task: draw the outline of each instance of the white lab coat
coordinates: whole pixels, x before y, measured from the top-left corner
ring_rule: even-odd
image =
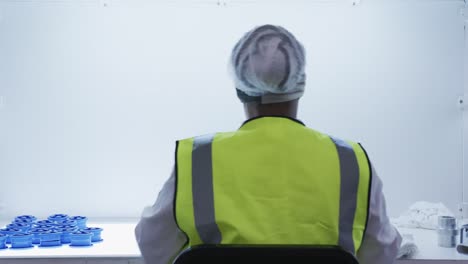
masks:
[[[178,228],[175,222],[173,208],[174,210],[175,179],[174,171],[161,190],[154,205],[143,210],[142,217],[135,230],[136,239],[146,264],[168,264],[180,251],[186,242],[186,237]],[[390,264],[394,263],[401,243],[401,237],[397,230],[391,224],[387,215],[385,201],[382,189],[382,182],[372,167],[373,172],[368,220],[368,224],[364,238],[363,243],[357,253],[357,257],[360,264]]]

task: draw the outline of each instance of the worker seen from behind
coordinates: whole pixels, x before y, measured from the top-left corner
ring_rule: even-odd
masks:
[[[381,180],[377,175],[363,147],[359,144],[330,136],[309,128],[297,118],[298,105],[306,84],[305,63],[305,51],[301,43],[287,30],[279,26],[265,25],[256,28],[244,35],[233,49],[230,61],[237,94],[244,106],[247,119],[237,131],[199,136],[178,141],[174,171],[161,190],[155,204],[145,209],[135,231],[137,240],[146,264],[169,264],[183,249],[201,244],[282,245],[337,245],[355,255],[361,264],[389,264],[394,263],[401,241],[399,233],[390,223],[387,215]]]

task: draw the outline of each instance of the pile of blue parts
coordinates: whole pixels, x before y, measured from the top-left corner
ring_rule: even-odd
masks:
[[[97,227],[88,227],[87,222],[88,218],[84,216],[69,216],[65,214],[54,214],[43,220],[38,220],[35,216],[29,215],[23,215],[15,217],[11,223],[0,229],[0,250],[10,248],[15,249],[34,248],[35,246],[42,247],[59,247],[65,244],[74,247],[89,247],[94,243],[102,241],[101,233],[104,229]]]

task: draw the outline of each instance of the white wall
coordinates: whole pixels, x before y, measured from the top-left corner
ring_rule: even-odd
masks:
[[[256,25],[267,23],[280,24],[291,30],[306,46],[308,57],[308,88],[301,105],[300,118],[309,126],[337,136],[362,141],[385,183],[390,213],[395,216],[416,200],[442,201],[453,209],[462,198],[462,116],[456,102],[463,89],[463,56],[464,38],[463,19],[459,13],[464,1],[424,1],[370,0],[353,7],[350,1],[285,1],[233,0],[219,6],[213,1],[140,1],[126,0],[104,1],[87,0],[77,1],[0,1],[0,95],[5,99],[0,114],[0,217],[9,217],[23,212],[46,216],[54,212],[76,213],[99,217],[137,217],[144,205],[152,203],[173,166],[174,140],[204,133],[236,129],[243,120],[242,109],[236,98],[226,67],[230,50],[243,33]]]
[[[463,188],[464,186],[463,199],[464,202],[468,202],[468,113],[467,115],[468,107],[468,3],[463,12],[465,19],[465,37],[464,58],[465,62],[464,63],[464,95],[463,99],[464,103],[463,104],[464,108],[463,115],[464,126],[463,133],[464,134],[463,141],[464,151],[463,155],[464,159],[463,164],[464,164],[463,169],[464,177]]]

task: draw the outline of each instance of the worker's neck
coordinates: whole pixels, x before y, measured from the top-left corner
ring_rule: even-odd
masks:
[[[249,103],[244,104],[244,107],[247,118],[250,119],[263,116],[282,116],[291,118],[295,119],[297,118],[298,100],[293,101],[271,104]]]

